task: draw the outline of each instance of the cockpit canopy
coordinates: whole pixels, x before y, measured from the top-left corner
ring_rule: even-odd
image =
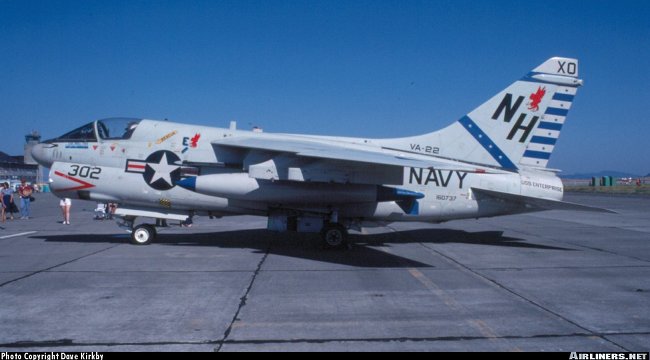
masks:
[[[103,140],[110,140],[129,139],[142,119],[130,118],[110,118],[96,121],[99,138]]]
[[[105,140],[122,140],[129,139],[133,133],[135,129],[142,119],[134,118],[109,118],[95,121],[82,126],[56,138],[46,141],[49,142],[97,142],[98,139]]]

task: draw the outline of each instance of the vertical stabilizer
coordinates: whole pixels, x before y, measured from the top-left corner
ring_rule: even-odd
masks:
[[[578,79],[578,60],[569,58],[555,57],[548,60],[451,125],[439,131],[415,137],[389,140],[385,142],[386,147],[414,151],[424,144],[436,150],[433,155],[513,170],[523,167],[545,168],[547,164],[573,102],[578,87],[582,85],[582,80]]]

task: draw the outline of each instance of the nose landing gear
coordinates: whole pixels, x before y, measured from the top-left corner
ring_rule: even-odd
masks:
[[[133,228],[131,235],[131,243],[137,245],[147,245],[151,243],[155,238],[157,234],[156,230],[154,226],[149,224],[141,224]]]

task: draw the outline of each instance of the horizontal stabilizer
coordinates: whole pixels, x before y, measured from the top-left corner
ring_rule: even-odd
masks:
[[[521,195],[482,189],[472,187],[472,191],[477,194],[481,194],[498,199],[530,206],[536,208],[550,210],[565,210],[588,211],[592,212],[615,213],[617,212],[611,210],[579,204],[549,199],[546,199]]]

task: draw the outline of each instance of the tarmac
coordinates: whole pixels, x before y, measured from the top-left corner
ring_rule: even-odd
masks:
[[[73,200],[71,225],[63,225],[57,199],[52,194],[37,194],[30,220],[7,221],[0,230],[0,351],[432,351],[650,351],[650,197],[567,194],[564,200],[612,209],[619,214],[554,211],[487,219],[454,221],[442,224],[398,223],[351,236],[352,244],[348,250],[324,250],[314,234],[282,234],[265,231],[266,218],[243,216],[219,219],[197,218],[192,228],[172,227],[160,233],[156,243],[148,246],[129,245],[129,235],[110,221],[92,220],[95,203]]]

